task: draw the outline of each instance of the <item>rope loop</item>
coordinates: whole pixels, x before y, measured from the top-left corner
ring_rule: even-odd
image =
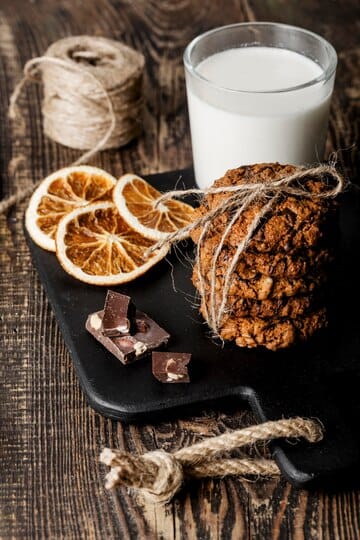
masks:
[[[311,443],[319,442],[323,437],[323,427],[317,420],[295,418],[272,421],[238,430],[215,437],[211,437],[201,442],[179,450],[172,455],[160,449],[138,456],[105,447],[100,456],[100,462],[111,467],[111,471],[107,474],[105,488],[110,489],[122,484],[137,490],[150,502],[157,503],[166,503],[170,501],[181,487],[185,478],[222,477],[230,475],[274,477],[280,474],[279,468],[275,462],[267,459],[235,458],[222,457],[223,454],[244,446],[252,445],[259,441],[269,441],[283,437],[290,438],[297,438],[302,437]]]

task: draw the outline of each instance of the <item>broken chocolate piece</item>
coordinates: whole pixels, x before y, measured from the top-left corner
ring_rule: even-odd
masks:
[[[155,378],[164,383],[189,383],[190,379],[188,374],[187,365],[189,364],[191,357],[191,353],[161,352],[152,352],[152,371]]]
[[[99,311],[89,315],[86,322],[86,330],[90,333],[109,351],[124,364],[128,364],[143,357],[154,349],[168,342],[170,335],[154,321],[144,313],[136,310],[136,319],[141,321],[147,326],[141,326],[144,331],[137,331],[132,335],[125,335],[113,337],[105,336],[102,330],[103,326],[103,321],[104,311]]]
[[[127,335],[131,333],[132,320],[135,314],[135,306],[131,303],[131,298],[125,295],[108,290],[105,302],[102,324],[103,332],[105,336],[112,337],[116,336]]]

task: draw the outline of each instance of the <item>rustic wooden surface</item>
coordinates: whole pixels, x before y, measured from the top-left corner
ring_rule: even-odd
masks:
[[[360,535],[360,491],[350,491],[339,493],[298,491],[283,480],[251,483],[235,479],[198,482],[186,487],[173,503],[164,508],[144,507],[123,489],[113,495],[105,491],[103,485],[105,468],[97,464],[98,453],[105,444],[140,452],[155,448],[175,449],[200,438],[251,422],[251,416],[241,404],[236,411],[208,411],[200,416],[156,425],[128,426],[102,418],[88,407],[80,390],[71,361],[31,262],[22,231],[24,203],[0,219],[1,241],[1,327],[1,357],[0,534],[2,539],[53,538],[125,538],[204,539],[229,538],[358,539]],[[56,0],[0,0],[0,162],[3,193],[9,194],[75,159],[79,154],[47,140],[43,134],[39,109],[41,93],[36,85],[28,86],[22,100],[23,122],[10,123],[7,117],[8,100],[26,60],[42,53],[49,44],[63,36],[85,33],[120,39],[143,51],[147,61],[146,92],[146,129],[141,139],[122,150],[103,153],[93,162],[117,175],[125,171],[147,173],[188,166],[192,160],[185,103],[183,71],[181,57],[185,44],[199,32],[218,25],[247,20],[273,20],[304,26],[322,34],[337,47],[340,62],[330,124],[328,150],[338,149],[338,159],[348,175],[356,178],[359,173],[359,160],[355,145],[359,132],[360,79],[359,14],[357,0],[332,1],[296,0]]]

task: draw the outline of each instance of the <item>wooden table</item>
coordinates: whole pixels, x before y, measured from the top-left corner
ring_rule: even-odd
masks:
[[[88,407],[82,394],[68,353],[31,262],[23,233],[24,202],[0,219],[1,235],[1,385],[1,514],[0,535],[2,539],[57,538],[166,538],[233,538],[356,539],[360,537],[360,492],[307,492],[296,490],[283,480],[248,482],[237,479],[213,480],[192,483],[167,507],[144,506],[122,488],[112,495],[103,489],[105,468],[97,463],[98,455],[104,444],[139,452],[160,447],[173,450],[196,440],[250,423],[253,419],[245,407],[239,403],[239,410],[206,411],[203,415],[155,425],[129,426],[102,418]],[[44,137],[39,109],[41,90],[35,85],[28,85],[22,101],[24,121],[11,124],[7,117],[8,100],[26,60],[42,54],[50,43],[64,36],[88,33],[120,39],[144,52],[146,59],[146,123],[144,136],[124,149],[102,153],[93,162],[117,175],[127,171],[149,173],[188,166],[192,159],[185,101],[182,56],[185,45],[195,35],[214,26],[241,21],[272,20],[306,27],[323,35],[335,45],[339,55],[339,67],[331,114],[328,150],[337,150],[338,161],[348,175],[357,179],[360,161],[354,145],[359,132],[360,79],[359,14],[357,1],[271,0],[176,0],[31,0],[3,0],[0,6],[0,162],[3,193],[8,195],[72,161],[80,154],[58,145]]]

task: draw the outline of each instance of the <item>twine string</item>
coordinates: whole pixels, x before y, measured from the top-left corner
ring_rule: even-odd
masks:
[[[75,161],[70,165],[77,166],[87,161],[92,157],[106,145],[115,129],[116,123],[116,118],[113,105],[111,99],[107,90],[97,77],[77,64],[70,63],[61,59],[51,57],[43,56],[31,59],[24,65],[24,76],[16,86],[10,98],[9,107],[9,115],[10,119],[15,120],[19,114],[17,102],[23,89],[28,82],[40,82],[38,78],[33,74],[40,74],[36,69],[40,64],[46,64],[57,65],[65,70],[76,71],[91,79],[99,88],[105,99],[110,119],[108,129],[95,146],[95,147],[84,153]]]
[[[200,247],[205,240],[207,236],[210,229],[211,223],[209,220],[204,225],[200,233],[199,241],[197,245],[196,252],[196,256],[198,263],[198,273],[200,293],[201,298],[204,298],[205,292],[205,283],[203,277],[204,273],[203,273]],[[211,320],[208,308],[206,302],[204,302],[204,314],[206,321]]]
[[[261,221],[268,213],[272,209],[280,195],[276,193],[262,208],[253,220],[243,240],[239,244],[231,261],[227,269],[224,280],[224,285],[222,291],[222,298],[220,308],[218,311],[218,315],[212,327],[216,334],[218,334],[220,324],[221,324],[227,302],[232,276],[237,266],[238,261],[241,255],[246,249],[250,242],[257,228]],[[215,310],[215,298],[216,276],[211,281],[211,288],[214,292],[212,295],[211,299],[214,304],[214,312]]]
[[[238,220],[245,208],[244,203],[237,210],[227,226],[221,239],[215,251],[212,261],[210,270],[211,274],[210,280],[213,285],[217,284],[216,283],[216,269],[218,260],[226,239],[236,221]],[[216,302],[215,295],[216,289],[214,285],[210,291],[210,303],[211,317],[209,320],[211,328],[216,328],[217,324],[216,306]],[[202,278],[202,269],[198,266],[198,275],[199,279],[202,283],[201,296],[204,297],[204,281]],[[198,246],[199,250],[197,261],[198,259],[198,264],[201,258],[200,253],[200,248],[204,241],[203,239],[199,240]],[[255,192],[252,196],[252,201],[256,196]]]
[[[76,71],[80,73],[85,77],[91,79],[98,87],[106,102],[108,113],[110,118],[108,127],[104,135],[100,138],[95,146],[88,151],[84,153],[76,160],[71,165],[79,165],[87,161],[95,155],[99,151],[106,146],[112,135],[115,129],[116,123],[116,116],[114,110],[113,104],[108,91],[102,83],[92,72],[88,71],[79,65],[74,63],[70,63],[61,59],[57,58],[43,56],[32,59],[24,66],[24,76],[23,80],[25,85],[27,81],[27,71],[42,64],[55,65],[69,71]],[[14,95],[12,95],[10,99],[9,114],[10,118],[15,119],[16,115],[14,109],[16,105],[16,101],[21,91],[21,87],[17,97],[15,93],[16,89],[15,87]],[[21,85],[22,81],[18,84]]]
[[[201,230],[197,247],[198,274],[200,293],[201,297],[204,298],[205,292],[205,285],[204,274],[202,270],[201,255],[201,248],[210,230],[212,222],[226,210],[236,207],[238,203],[238,196],[235,194],[229,198],[223,206],[217,207],[198,220],[199,225],[198,225]],[[178,232],[182,231],[181,239],[188,238],[193,229],[191,222],[189,225],[179,230],[169,234],[165,239],[164,244],[172,243],[179,240],[172,240],[172,238],[176,237]],[[208,322],[209,326],[212,327],[212,322],[213,312],[209,310],[206,302],[203,303],[204,308],[205,318]],[[153,251],[150,249],[145,252],[145,256],[146,256]]]
[[[280,438],[297,438],[301,437],[312,443],[319,442],[323,437],[323,429],[318,421],[296,417],[294,418],[268,422],[206,439],[189,447],[183,448],[172,454],[159,450],[149,452],[139,456],[113,449],[105,448],[100,455],[100,461],[112,468],[106,477],[106,488],[111,489],[121,484],[140,491],[147,500],[156,503],[164,503],[169,502],[183,484],[184,479],[208,477],[223,477],[229,475],[249,476],[250,475],[271,477],[280,475],[279,468],[273,460],[261,458],[236,458],[222,457],[223,454],[242,447],[252,445],[260,441],[269,441]]]
[[[16,86],[10,98],[9,109],[9,117],[15,121],[20,115],[17,102],[27,82],[43,82],[44,86],[43,116],[45,133],[51,138],[72,148],[87,149],[70,166],[77,166],[88,161],[102,149],[123,146],[140,132],[139,111],[142,104],[141,82],[144,59],[139,53],[115,41],[87,36],[80,36],[63,39],[52,44],[44,56],[33,58],[25,64],[22,78]],[[0,203],[0,214],[5,212],[12,206],[27,197],[41,182],[41,180],[17,192]],[[78,63],[83,60],[83,65]]]
[[[280,177],[279,179],[268,182],[242,184],[231,186],[222,186],[214,188],[212,187],[205,189],[193,188],[185,190],[175,190],[169,191],[161,195],[156,201],[155,206],[156,207],[167,200],[176,197],[183,197],[189,195],[213,195],[227,193],[234,193],[238,194],[251,192],[255,191],[259,193],[263,192],[267,193],[281,189],[282,193],[312,198],[328,198],[335,197],[343,190],[343,186],[345,182],[343,177],[336,169],[334,164],[322,164],[311,168],[300,168],[293,174]],[[335,185],[327,189],[320,193],[314,193],[309,191],[300,184],[299,187],[291,186],[291,183],[302,180],[314,179],[315,180],[322,179],[327,175],[336,181]]]
[[[28,61],[24,67],[24,76],[16,86],[10,98],[9,109],[8,113],[11,120],[16,120],[19,113],[17,102],[23,89],[28,82],[39,82],[38,78],[34,76],[34,68],[42,64],[48,64],[57,65],[65,69],[74,69],[82,73],[93,80],[100,88],[106,100],[110,117],[110,124],[105,134],[91,150],[85,152],[77,159],[68,166],[77,166],[86,162],[105,146],[114,131],[116,123],[116,119],[112,103],[108,93],[100,81],[91,73],[77,65],[73,65],[60,59],[42,56],[34,58]],[[24,189],[18,191],[11,196],[0,202],[0,214],[4,213],[16,203],[20,202],[32,193],[41,183],[42,179]]]
[[[262,221],[282,195],[298,196],[314,199],[323,199],[334,198],[347,187],[347,183],[343,177],[332,164],[321,164],[310,169],[300,168],[294,173],[266,183],[250,183],[233,186],[226,186],[206,189],[174,190],[164,194],[156,201],[158,205],[173,197],[183,197],[191,194],[204,196],[222,194],[229,194],[229,197],[225,198],[214,208],[183,228],[169,234],[155,244],[147,251],[146,255],[151,253],[167,244],[172,244],[189,237],[192,231],[201,230],[197,246],[197,256],[199,288],[203,304],[204,317],[215,335],[218,336],[222,321],[225,314],[232,277],[235,271],[240,257],[247,248]],[[216,306],[216,264],[222,248],[234,224],[255,201],[260,201],[262,205],[250,224],[244,238],[239,244],[229,265],[224,280],[220,306]],[[215,251],[210,268],[210,291],[208,303],[205,297],[205,279],[201,261],[201,251],[207,236],[210,232],[210,227],[215,219],[226,212],[234,212],[233,216],[225,230]],[[315,193],[308,190],[301,180],[322,180],[321,191]]]

